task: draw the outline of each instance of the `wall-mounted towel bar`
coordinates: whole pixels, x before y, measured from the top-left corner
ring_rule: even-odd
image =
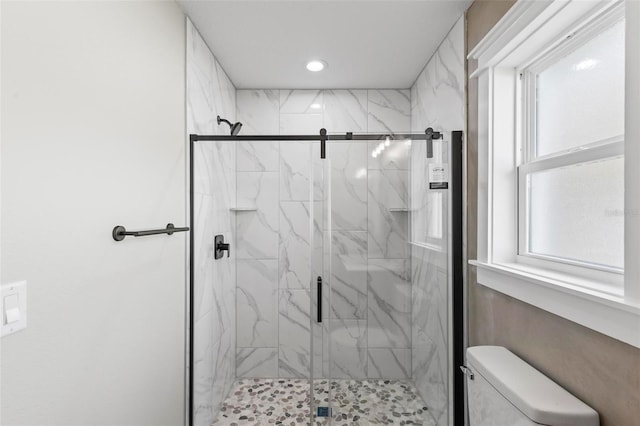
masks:
[[[171,235],[175,232],[182,232],[189,231],[190,227],[185,227],[177,228],[170,222],[165,229],[161,229],[141,231],[127,231],[125,227],[120,225],[113,228],[112,234],[114,241],[122,241],[127,236],[132,236],[136,237],[153,235],[162,234],[166,234]]]

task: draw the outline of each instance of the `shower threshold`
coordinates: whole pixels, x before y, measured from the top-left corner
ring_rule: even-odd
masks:
[[[365,379],[359,380],[332,380],[333,417],[327,418],[316,418],[315,425],[414,425],[435,426],[436,424],[420,396],[411,382],[406,380]],[[221,407],[214,425],[288,425],[309,424],[309,388],[308,379],[240,379],[235,383]],[[314,383],[314,397],[317,405],[328,406],[328,380],[316,379]]]

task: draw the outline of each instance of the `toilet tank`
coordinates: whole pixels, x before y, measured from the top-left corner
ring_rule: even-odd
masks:
[[[505,348],[498,346],[476,346],[467,349],[467,382],[469,417],[469,426],[514,426],[537,425],[560,426],[599,426],[599,418],[597,412]]]

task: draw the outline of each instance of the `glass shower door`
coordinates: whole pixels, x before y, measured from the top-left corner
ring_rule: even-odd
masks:
[[[353,140],[328,142],[323,170],[325,181],[324,275],[325,286],[324,299],[329,303],[323,325],[323,379],[330,382],[329,404],[334,420],[342,422],[397,424],[404,420],[426,425],[424,403],[412,382],[412,306],[410,224],[411,211],[410,174],[412,141],[391,135],[374,140]]]
[[[331,347],[327,337],[331,332],[331,325],[329,319],[329,311],[331,304],[331,254],[332,250],[330,233],[331,225],[331,159],[320,159],[319,143],[318,149],[314,151],[314,157],[312,161],[312,185],[314,193],[312,204],[312,209],[314,216],[314,225],[310,232],[315,253],[311,257],[311,289],[312,299],[310,326],[313,331],[311,345],[312,351],[310,389],[310,407],[312,424],[331,424],[333,411],[332,402],[331,374],[329,366]]]
[[[410,237],[411,249],[412,291],[412,378],[414,386],[428,408],[425,424],[448,425],[452,416],[452,369],[450,332],[451,328],[452,250],[451,205],[453,185],[450,181],[451,150],[449,140],[432,140],[431,156],[425,141],[417,141],[412,145],[410,198],[411,212]]]

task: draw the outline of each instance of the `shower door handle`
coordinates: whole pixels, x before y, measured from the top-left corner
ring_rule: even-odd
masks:
[[[322,279],[319,275],[317,278],[317,323],[321,323],[322,321]]]

